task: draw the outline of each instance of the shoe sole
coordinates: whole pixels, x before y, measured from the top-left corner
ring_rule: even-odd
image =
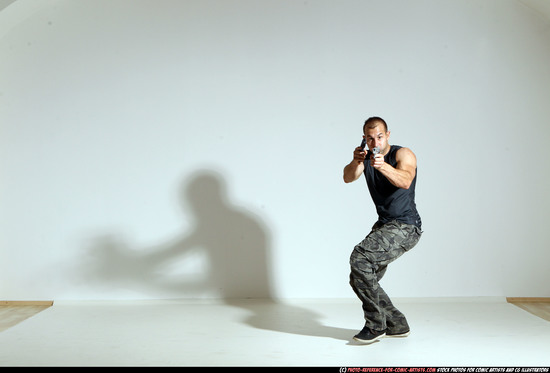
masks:
[[[384,334],[378,336],[370,340],[366,340],[355,337],[353,337],[354,340],[363,344],[370,344],[375,342],[385,337],[386,336],[385,332]]]
[[[410,335],[410,331],[408,331],[408,332],[400,334],[386,334],[386,337],[393,338],[404,338]]]

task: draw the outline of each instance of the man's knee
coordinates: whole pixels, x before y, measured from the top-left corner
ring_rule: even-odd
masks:
[[[349,261],[351,269],[356,272],[363,273],[367,272],[374,273],[375,265],[373,259],[368,256],[364,251],[359,249],[356,247],[353,251],[350,257],[350,261]]]

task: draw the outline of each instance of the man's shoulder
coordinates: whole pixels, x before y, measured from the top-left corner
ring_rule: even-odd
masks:
[[[414,154],[412,150],[408,147],[397,145],[392,145],[392,149],[393,147],[396,154],[402,153],[400,154]]]
[[[416,157],[414,153],[410,148],[401,146],[396,146],[395,156],[397,161],[408,161],[406,160],[415,161]]]

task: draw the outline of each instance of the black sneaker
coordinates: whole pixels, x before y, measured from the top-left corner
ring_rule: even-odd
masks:
[[[364,344],[369,344],[379,340],[386,336],[386,332],[384,331],[380,331],[372,330],[365,326],[358,334],[353,337],[353,339]]]
[[[386,337],[401,338],[402,338],[406,337],[410,335],[410,330],[408,330],[404,332],[392,332],[388,330],[386,330]]]

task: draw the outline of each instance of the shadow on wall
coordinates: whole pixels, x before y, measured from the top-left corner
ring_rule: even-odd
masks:
[[[222,299],[226,304],[248,311],[242,322],[255,328],[288,333],[348,340],[355,331],[322,325],[316,312],[274,300],[270,270],[270,244],[269,231],[259,217],[247,210],[234,205],[228,200],[225,182],[219,174],[209,171],[197,172],[182,188],[183,203],[190,207],[194,224],[189,233],[166,244],[140,250],[133,249],[116,237],[108,236],[97,238],[90,249],[92,274],[92,280],[139,291],[171,291],[174,295],[188,298],[199,297],[206,294]],[[172,272],[179,267],[192,269],[194,263],[203,269],[198,271],[176,274]]]
[[[193,225],[188,233],[158,246],[138,250],[131,248],[115,236],[110,235],[96,238],[89,250],[93,279],[123,288],[154,294],[169,293],[177,297],[189,298],[206,296],[225,299],[238,298],[272,298],[271,278],[269,267],[269,232],[258,216],[244,209],[234,205],[228,200],[226,186],[221,176],[217,173],[209,171],[201,171],[192,176],[189,182],[182,186],[182,203],[189,207]]]

